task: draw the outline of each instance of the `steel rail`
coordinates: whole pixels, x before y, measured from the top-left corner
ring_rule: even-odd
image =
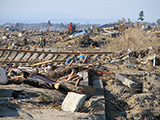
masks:
[[[20,52],[26,52],[35,53],[39,53],[54,54],[110,54],[113,52],[109,52],[97,51],[37,51],[36,49],[34,50],[26,50],[18,49],[14,49],[0,48],[0,51],[5,51]]]

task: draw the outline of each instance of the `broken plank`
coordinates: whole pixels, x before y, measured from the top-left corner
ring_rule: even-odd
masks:
[[[95,61],[103,55],[96,55],[95,58],[90,62],[94,62]]]
[[[73,79],[79,77],[77,76],[79,75],[75,74],[73,75],[69,77],[68,77],[67,81],[72,81]]]
[[[80,80],[79,78],[76,82],[75,86],[78,86],[80,82]]]
[[[128,52],[120,56],[119,59],[121,59],[126,56],[136,51],[128,51]]]
[[[87,58],[89,55],[87,54],[84,59],[83,62],[84,64],[86,62]]]
[[[46,61],[33,64],[30,66],[36,66],[48,63],[57,62],[65,62],[65,60],[48,60],[50,61]]]
[[[73,69],[67,80],[68,82],[75,73],[75,70]]]

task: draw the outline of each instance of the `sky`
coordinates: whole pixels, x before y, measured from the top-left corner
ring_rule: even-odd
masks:
[[[130,18],[132,22],[138,19],[140,11],[144,11],[145,19],[144,21],[149,22],[156,22],[157,19],[160,19],[160,0],[0,0],[0,24],[3,24],[7,22],[14,23],[20,22],[23,23],[39,23],[46,22],[49,20],[53,23],[67,23],[71,22],[78,23],[85,23],[83,24],[90,23],[102,24],[116,22],[124,17],[126,19]]]

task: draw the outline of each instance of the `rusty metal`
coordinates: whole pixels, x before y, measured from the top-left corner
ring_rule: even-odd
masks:
[[[42,61],[36,61],[28,60],[30,61],[26,60],[12,60],[14,61],[10,60],[0,60],[0,63],[29,63],[40,62]],[[65,62],[67,60],[52,60],[52,62]],[[47,61],[46,60],[46,62],[47,62]],[[45,62],[44,61],[44,63],[45,63]]]
[[[50,51],[44,51],[30,50],[15,49],[0,48],[0,51],[5,51],[20,52],[24,52],[39,53],[54,54],[110,54],[113,52],[103,52],[99,51],[101,52],[97,51],[81,51],[83,52],[79,51],[64,51],[66,52],[62,51],[54,51],[56,52]]]

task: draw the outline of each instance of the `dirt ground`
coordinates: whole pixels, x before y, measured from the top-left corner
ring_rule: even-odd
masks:
[[[104,119],[104,115],[102,114],[92,114],[76,112],[75,113],[71,112],[66,112],[61,110],[61,107],[60,107],[66,95],[56,90],[52,90],[41,88],[31,87],[33,86],[27,85],[22,84],[20,85],[0,85],[0,108],[1,106],[0,113],[0,119],[3,120],[25,120],[27,119],[44,120],[83,120]],[[11,97],[12,93],[15,90],[24,90],[26,95],[27,96],[23,99],[14,99]],[[44,94],[47,95],[51,97],[47,102],[45,101],[41,101],[38,96],[42,95],[40,94]]]

